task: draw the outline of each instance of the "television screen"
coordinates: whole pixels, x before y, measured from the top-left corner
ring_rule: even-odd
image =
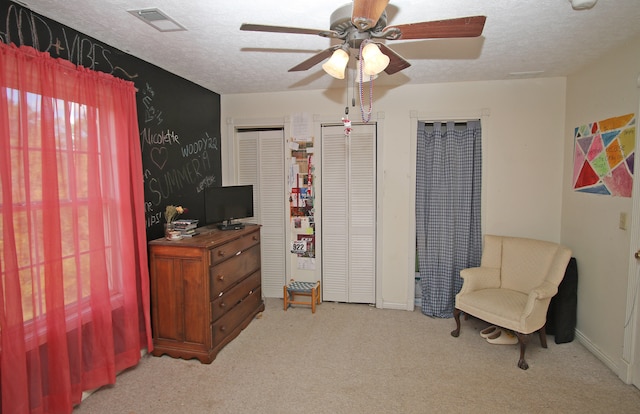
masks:
[[[210,187],[205,190],[205,218],[206,224],[220,224],[218,228],[228,227],[232,229],[242,228],[242,224],[233,221],[239,219],[253,217],[254,213],[253,208],[253,185],[240,185],[238,186]]]

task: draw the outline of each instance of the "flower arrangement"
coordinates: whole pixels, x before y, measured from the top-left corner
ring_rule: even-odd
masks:
[[[175,220],[177,216],[186,212],[187,212],[187,209],[181,206],[168,205],[165,210],[164,216],[167,223],[171,223]]]

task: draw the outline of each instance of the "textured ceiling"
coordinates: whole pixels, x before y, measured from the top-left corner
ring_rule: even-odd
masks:
[[[332,44],[329,39],[313,35],[248,32],[238,30],[242,23],[250,23],[322,29],[328,29],[330,14],[348,0],[186,0],[24,0],[19,2],[37,12],[221,94],[321,89],[344,87],[346,81],[337,80],[324,73],[320,64],[304,72],[288,72],[289,69]],[[389,41],[385,43],[412,63],[411,67],[393,75],[381,74],[375,84],[393,85],[510,79],[512,73],[544,71],[540,74],[522,76],[565,76],[595,61],[610,49],[640,34],[640,2],[636,0],[599,0],[593,9],[577,11],[565,0],[392,0],[387,9],[389,25],[480,15],[488,16],[483,34],[480,38]],[[131,15],[127,10],[157,7],[186,28],[184,32],[160,32]]]

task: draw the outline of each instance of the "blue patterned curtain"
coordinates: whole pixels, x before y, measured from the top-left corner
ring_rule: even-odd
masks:
[[[455,296],[461,288],[462,280],[459,274],[461,269],[480,265],[481,254],[481,175],[482,165],[480,121],[471,121],[463,124],[450,122],[444,124],[419,122],[417,141],[416,205],[417,246],[422,295],[422,311],[425,315],[449,319],[453,314]]]

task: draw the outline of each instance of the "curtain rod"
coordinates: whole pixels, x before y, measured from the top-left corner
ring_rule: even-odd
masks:
[[[468,119],[464,120],[451,120],[437,121],[431,120],[427,121],[423,120],[420,120],[420,122],[424,122],[427,125],[432,125],[436,123],[440,123],[445,124],[451,122],[455,123],[457,125],[465,124],[471,122],[477,122],[482,121],[479,119]]]

